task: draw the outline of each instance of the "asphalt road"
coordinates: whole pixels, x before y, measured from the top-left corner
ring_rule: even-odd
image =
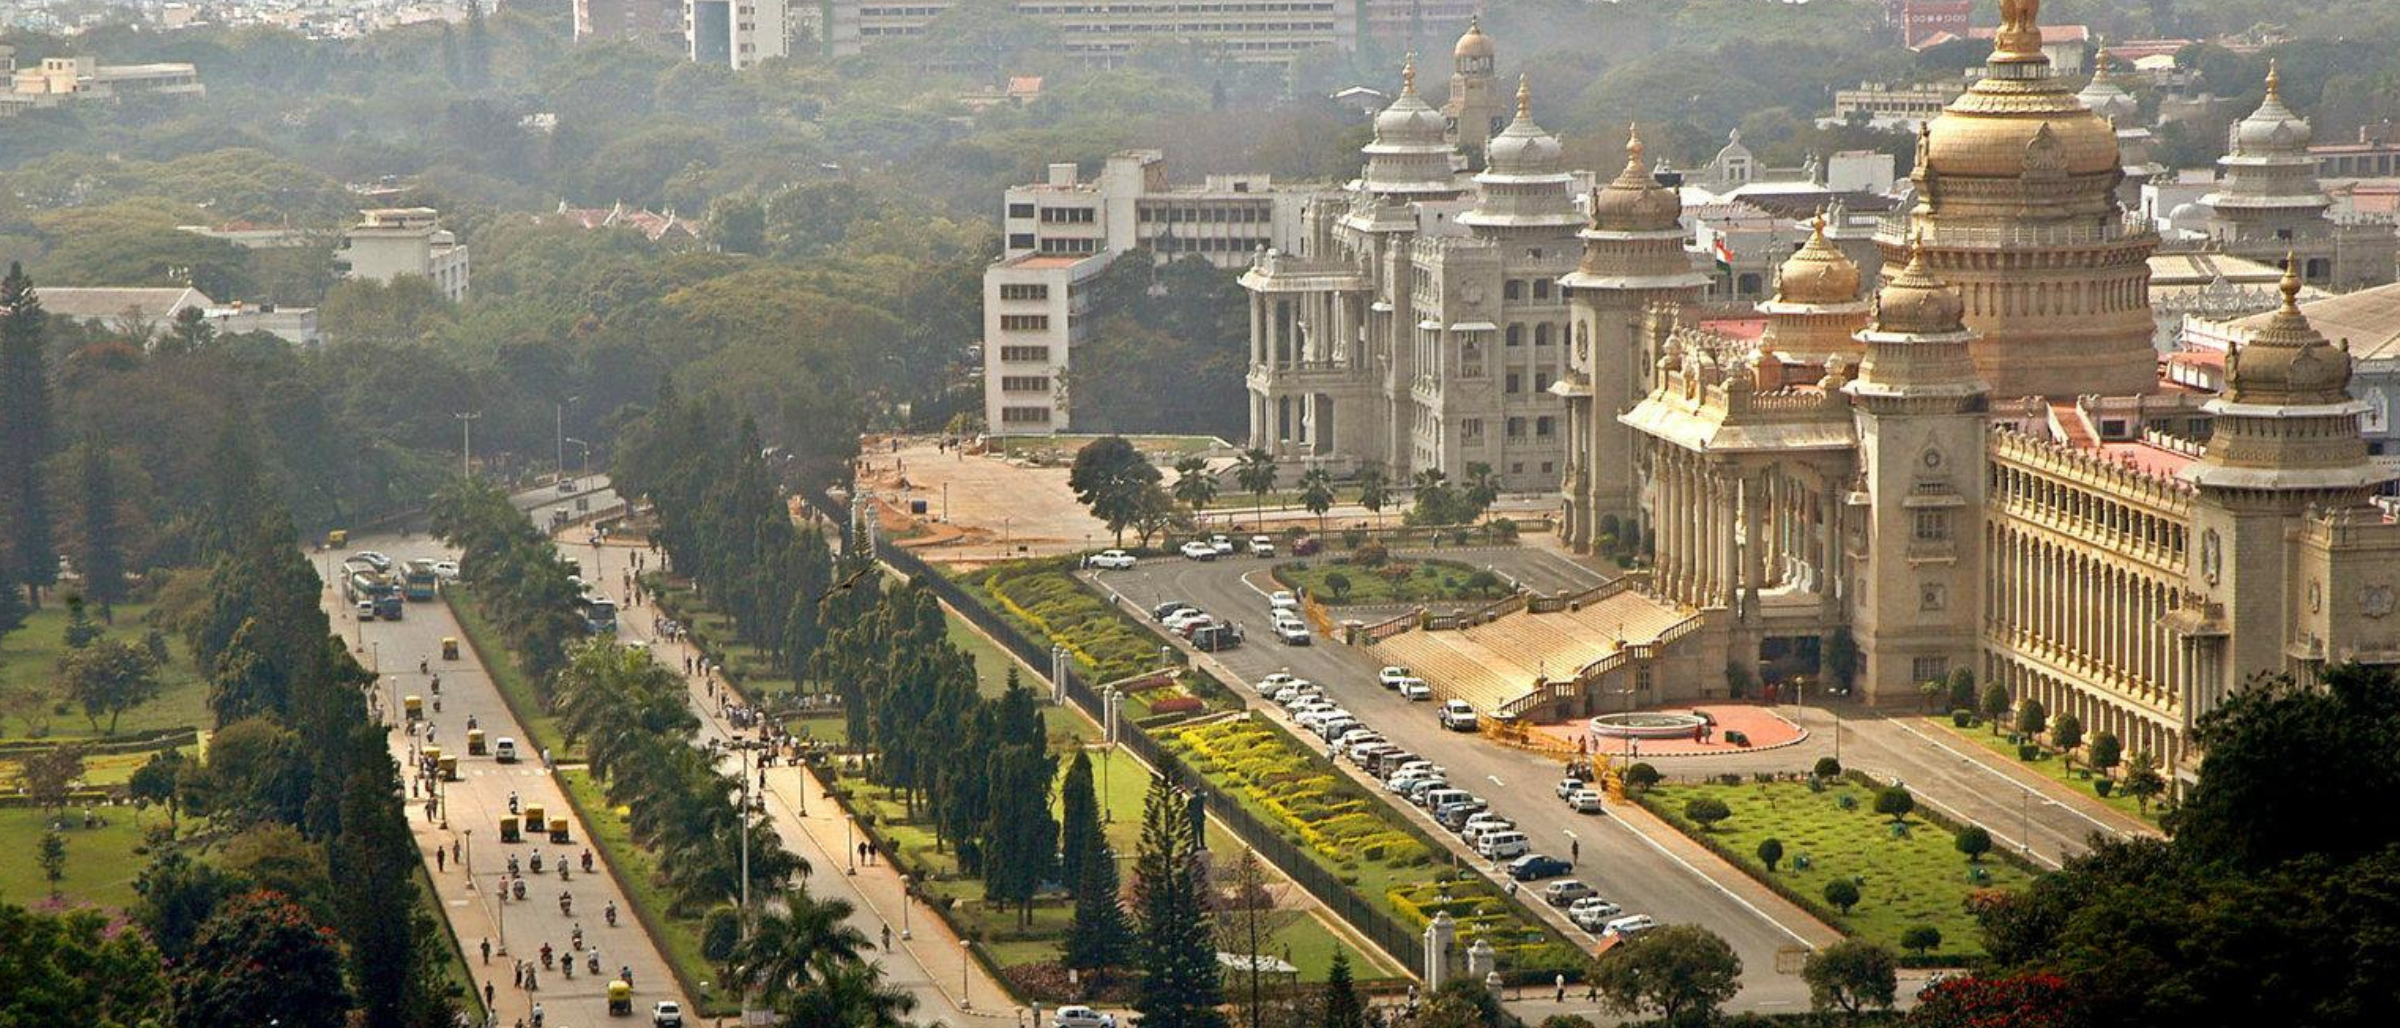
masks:
[[[681,999],[663,961],[605,867],[561,882],[552,863],[562,853],[580,854],[589,845],[585,827],[577,820],[572,843],[561,846],[546,841],[503,845],[496,829],[513,792],[525,803],[542,803],[550,816],[575,819],[527,733],[513,718],[443,602],[408,602],[403,620],[358,623],[334,587],[322,595],[336,631],[359,651],[361,661],[383,672],[376,697],[387,714],[410,694],[421,695],[438,746],[460,756],[461,780],[444,787],[441,815],[428,819],[422,796],[412,797],[407,809],[411,829],[430,871],[437,867],[432,851],[457,843],[475,882],[471,891],[461,862],[446,861],[434,875],[438,892],[478,978],[495,984],[499,1024],[527,1016],[532,1001],[542,1002],[547,1026],[570,1028],[607,1023],[604,984],[611,974],[592,976],[582,964],[571,981],[552,970],[537,974],[538,991],[528,994],[511,987],[511,959],[535,959],[546,941],[557,954],[570,954],[572,928],[582,926],[587,946],[599,948],[604,973],[629,964],[634,974],[636,1015],[643,1015],[657,999]],[[408,538],[381,534],[352,537],[349,551],[311,554],[326,581],[348,552],[378,549],[396,559],[455,557],[455,551],[420,533]],[[492,738],[516,738],[525,757],[511,766],[464,754],[469,716]],[[496,891],[511,853],[527,873],[527,900],[499,902]],[[412,743],[406,731],[391,732],[395,757],[408,769]],[[460,660],[441,660],[438,643],[445,636],[462,638]],[[488,966],[481,961],[480,942],[488,933],[497,949]],[[544,854],[546,875],[530,875],[530,858],[537,848]],[[618,926],[608,927],[602,909],[613,899],[620,913]],[[434,711],[430,677],[441,678],[441,711]],[[573,895],[573,914],[561,914],[558,897],[563,890]],[[427,661],[428,673],[418,673],[419,660]]]
[[[1246,685],[1280,669],[1321,684],[1332,698],[1390,740],[1447,768],[1450,783],[1481,796],[1533,838],[1536,851],[1564,857],[1579,848],[1577,876],[1631,913],[1646,913],[1666,923],[1700,924],[1728,939],[1744,962],[1745,972],[1740,1008],[1767,1011],[1805,1009],[1808,992],[1798,977],[1775,973],[1777,952],[1803,944],[1804,925],[1781,925],[1611,817],[1575,814],[1551,792],[1560,775],[1559,761],[1480,742],[1476,736],[1442,730],[1430,704],[1408,702],[1375,682],[1376,666],[1361,652],[1326,641],[1307,647],[1282,646],[1266,633],[1266,560],[1235,558],[1206,563],[1170,559],[1147,561],[1131,571],[1101,573],[1098,582],[1145,610],[1168,599],[1185,601],[1244,624],[1251,640],[1241,648],[1215,655],[1225,669]],[[1535,572],[1572,579],[1579,568],[1540,550],[1489,551],[1482,563],[1551,565]],[[1245,688],[1245,699],[1279,717],[1283,712]],[[1431,827],[1424,814],[1394,798],[1394,806]],[[1457,840],[1437,826],[1436,837]],[[1572,938],[1591,939],[1570,928]]]

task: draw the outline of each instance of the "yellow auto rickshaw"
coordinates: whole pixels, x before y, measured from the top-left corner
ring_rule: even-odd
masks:
[[[412,694],[404,697],[403,703],[407,721],[418,721],[423,719],[423,701],[421,696]]]
[[[632,1011],[632,988],[628,982],[620,979],[610,981],[607,985],[607,1011],[610,1016],[629,1016]]]
[[[547,824],[544,807],[537,803],[527,803],[522,806],[524,822],[529,832],[538,833],[542,832]]]
[[[348,536],[347,529],[332,529],[327,532],[325,538],[325,544],[328,549],[341,549],[346,547]]]
[[[566,843],[571,842],[571,836],[568,819],[561,817],[555,817],[548,820],[548,832],[550,840],[555,843]]]
[[[460,655],[460,647],[459,640],[455,637],[444,636],[441,640],[441,656],[443,660],[450,661],[458,660]]]
[[[467,732],[467,740],[468,754],[472,756],[483,756],[487,754],[486,740],[484,731],[480,729],[472,729]]]
[[[421,767],[434,769],[438,772],[445,755],[440,746],[425,746],[421,752]]]
[[[455,755],[442,755],[436,758],[436,764],[440,780],[448,782],[456,782],[460,780],[458,765],[459,758]]]
[[[503,843],[517,843],[522,841],[522,837],[519,818],[513,814],[499,818],[499,830],[500,838]]]

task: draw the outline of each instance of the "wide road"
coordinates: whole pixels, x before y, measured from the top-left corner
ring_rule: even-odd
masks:
[[[1235,558],[1206,563],[1170,559],[1148,560],[1134,570],[1099,574],[1102,588],[1119,593],[1144,611],[1169,599],[1189,602],[1243,624],[1251,640],[1241,648],[1214,655],[1243,685],[1244,697],[1253,707],[1283,713],[1246,686],[1279,669],[1321,684],[1332,698],[1388,739],[1447,768],[1451,784],[1478,794],[1532,837],[1536,851],[1563,857],[1579,851],[1577,875],[1630,913],[1648,913],[1663,922],[1700,924],[1728,939],[1744,962],[1745,974],[1739,1008],[1772,1012],[1805,1009],[1808,990],[1796,976],[1776,973],[1778,953],[1822,936],[1826,930],[1812,922],[1784,923],[1702,873],[1696,863],[1661,848],[1610,816],[1579,815],[1566,808],[1551,792],[1560,772],[1559,761],[1482,742],[1477,736],[1440,729],[1429,704],[1406,701],[1376,683],[1376,666],[1361,652],[1326,640],[1305,648],[1281,645],[1266,631],[1267,560]],[[1572,579],[1580,568],[1539,550],[1476,552],[1477,564],[1551,563],[1549,574]],[[1432,823],[1403,801],[1391,801],[1429,827]],[[1456,839],[1435,826],[1437,838]]]
[[[383,671],[375,699],[387,716],[409,695],[421,695],[436,745],[459,755],[462,780],[442,788],[442,809],[429,819],[421,793],[407,807],[411,828],[451,923],[478,978],[495,986],[494,1014],[503,1026],[528,1015],[533,1002],[543,1004],[546,1025],[579,1027],[607,1023],[604,983],[614,974],[591,976],[582,964],[571,981],[555,971],[538,971],[534,993],[512,988],[512,960],[534,960],[545,942],[559,955],[572,954],[570,935],[580,924],[588,947],[597,947],[605,973],[629,964],[634,974],[636,1014],[645,1017],[652,1002],[681,998],[663,960],[604,866],[587,875],[577,863],[571,880],[561,882],[555,864],[562,854],[579,858],[588,845],[585,826],[576,819],[526,731],[515,721],[445,605],[439,601],[408,603],[403,620],[359,623],[331,585],[323,598],[337,632],[357,648],[362,662]],[[545,840],[503,845],[496,829],[512,794],[572,823],[573,842],[561,846]],[[456,557],[456,553],[430,537],[353,536],[347,552],[311,554],[327,583],[346,553],[376,549],[396,559]],[[517,739],[524,758],[511,766],[464,754],[470,717],[492,738]],[[527,873],[527,900],[501,902],[497,892],[511,854]],[[390,736],[405,779],[414,779],[410,733],[396,729]],[[444,636],[462,639],[459,660],[442,660],[439,650]],[[464,861],[436,860],[435,849],[457,846]],[[617,927],[607,926],[603,907],[613,900],[620,914]],[[531,876],[530,857],[539,850],[548,874]],[[496,949],[487,966],[480,953],[480,942],[488,936]],[[562,914],[558,900],[562,891],[572,894],[572,914]],[[431,678],[439,675],[441,710],[435,712]]]

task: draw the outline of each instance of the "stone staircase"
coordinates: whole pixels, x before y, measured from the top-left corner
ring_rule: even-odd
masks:
[[[1456,630],[1410,630],[1365,647],[1382,662],[1407,666],[1429,682],[1440,699],[1464,699],[1487,715],[1525,716],[1627,660],[1630,656],[1681,637],[1698,625],[1700,616],[1631,588],[1613,584],[1583,596],[1566,608],[1546,613],[1512,612]]]

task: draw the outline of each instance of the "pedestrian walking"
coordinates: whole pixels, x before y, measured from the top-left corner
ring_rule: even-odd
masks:
[[[883,926],[881,931],[882,947],[886,952],[890,951],[892,943],[892,935],[890,927],[888,923]]]
[[[492,944],[489,937],[485,937],[482,941],[481,946],[482,963],[488,966],[492,953]]]
[[[488,981],[483,986],[484,1002],[487,1010],[495,1003],[496,991],[494,985]]]
[[[461,860],[461,843],[455,839],[451,845],[451,860],[456,861]]]
[[[1579,839],[1571,840],[1570,849],[1570,859],[1571,865],[1579,861],[1580,847],[1580,843]]]
[[[446,872],[447,856],[447,849],[438,846],[436,847],[437,869],[437,873]]]
[[[1562,972],[1555,976],[1555,1001],[1564,1004],[1566,993],[1566,979]]]

